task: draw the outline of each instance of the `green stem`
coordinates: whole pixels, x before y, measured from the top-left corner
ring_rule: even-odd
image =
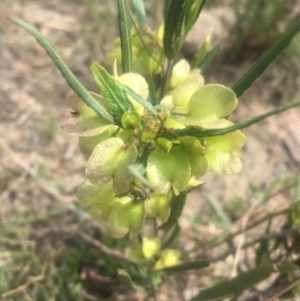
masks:
[[[170,73],[171,65],[172,65],[170,61],[168,59],[167,63],[167,67],[165,72],[164,73],[161,86],[160,93],[159,102],[160,102],[164,95],[166,87],[168,77],[169,71]]]
[[[64,77],[69,85],[80,98],[90,107],[103,118],[111,123],[115,123],[113,118],[100,103],[96,101],[79,81],[72,72],[67,66],[51,45],[47,40],[34,26],[18,18],[14,18],[12,21],[24,29],[36,39],[38,43],[42,46],[49,56],[53,61]]]
[[[190,126],[184,129],[179,129],[172,131],[178,136],[184,136],[205,137],[216,136],[220,135],[224,135],[231,132],[242,129],[259,122],[273,115],[275,115],[290,109],[293,108],[300,106],[300,101],[293,101],[278,107],[266,113],[257,116],[250,119],[222,129],[217,129],[203,130],[195,128]]]
[[[126,0],[117,0],[118,6],[118,11],[119,27],[121,44],[122,60],[122,65],[123,73],[128,73],[132,71],[132,47],[131,38],[130,19],[129,12]]]

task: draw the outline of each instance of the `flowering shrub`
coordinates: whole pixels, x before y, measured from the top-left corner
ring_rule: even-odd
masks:
[[[98,75],[104,73],[120,92],[122,104],[111,102],[111,96],[108,92],[98,94],[90,92],[92,96],[112,114],[118,122],[118,125],[110,124],[91,109],[73,92],[65,100],[72,110],[73,117],[63,123],[62,128],[71,134],[78,135],[80,148],[87,158],[86,175],[87,179],[78,190],[78,198],[96,220],[107,223],[111,236],[122,237],[129,233],[131,238],[140,233],[146,218],[157,218],[162,224],[168,220],[170,213],[170,201],[173,195],[178,195],[199,184],[195,178],[203,175],[210,170],[222,174],[230,174],[239,172],[242,166],[238,151],[245,143],[245,137],[239,130],[220,136],[198,138],[186,135],[180,136],[174,130],[192,126],[200,130],[225,128],[233,124],[225,118],[234,110],[238,103],[235,94],[231,89],[219,84],[205,84],[199,69],[191,70],[187,61],[181,59],[174,67],[170,79],[168,94],[154,108],[154,114],[145,108],[130,95],[122,90],[122,85],[126,85],[132,91],[146,102],[148,95],[148,85],[144,77],[136,73],[125,73],[119,76],[116,71],[113,77],[108,75],[100,65],[93,63],[92,70],[96,82],[100,90],[105,84]],[[144,182],[137,178],[131,173],[129,167],[141,165]]]
[[[217,47],[207,53],[208,45],[207,41],[192,63],[179,58],[180,50],[186,36],[202,10],[205,1],[191,0],[165,0],[165,23],[154,33],[146,25],[142,1],[132,1],[141,26],[131,28],[128,22],[129,18],[127,2],[123,0],[117,0],[119,11],[120,35],[112,44],[111,52],[107,55],[106,61],[114,65],[113,76],[98,63],[92,62],[91,69],[94,79],[99,89],[98,93],[86,91],[49,44],[35,28],[20,20],[14,20],[32,34],[47,51],[74,91],[66,97],[66,103],[70,108],[72,116],[61,125],[62,129],[72,135],[78,136],[79,149],[87,159],[85,174],[87,179],[78,189],[77,195],[82,207],[86,209],[95,220],[106,224],[112,237],[121,238],[128,235],[130,239],[124,253],[131,263],[146,263],[147,271],[145,278],[153,278],[153,271],[185,270],[206,267],[208,262],[183,262],[179,251],[169,248],[170,242],[179,232],[178,220],[184,206],[187,193],[192,189],[203,184],[199,178],[208,172],[215,172],[221,175],[238,173],[242,167],[239,151],[245,143],[246,137],[240,130],[269,116],[299,105],[300,102],[292,102],[265,114],[235,125],[228,119],[238,104],[237,98],[252,84],[276,57],[300,29],[300,21],[285,33],[280,41],[271,49],[231,88],[216,83],[204,84],[203,71],[216,55]],[[253,269],[250,279],[245,273],[246,280],[238,283],[245,283],[241,291],[256,283],[256,275],[261,276],[261,269]],[[129,274],[123,270],[119,273],[126,278],[130,278]],[[199,295],[195,300],[213,299],[212,295],[204,299]],[[267,268],[265,279],[274,269]],[[237,294],[230,288],[225,295]],[[161,232],[168,232],[169,238],[162,237]],[[117,72],[122,64],[122,74]]]

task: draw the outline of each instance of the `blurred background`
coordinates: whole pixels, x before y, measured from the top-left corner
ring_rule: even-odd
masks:
[[[18,301],[23,300],[143,300],[143,294],[129,289],[116,280],[116,270],[122,263],[99,251],[98,240],[114,249],[122,249],[124,241],[112,239],[105,234],[105,230],[81,211],[76,199],[76,189],[84,178],[85,161],[77,146],[77,138],[68,135],[60,130],[60,124],[69,117],[70,111],[63,100],[71,90],[43,49],[22,29],[12,23],[7,17],[19,17],[35,25],[50,42],[87,89],[97,91],[89,69],[90,61],[102,62],[112,41],[118,34],[117,14],[115,0],[0,0],[0,300]],[[277,210],[283,212],[270,224],[261,223],[243,236],[237,236],[233,243],[250,242],[270,231],[279,231],[287,224],[287,206],[298,199],[295,190],[300,169],[300,109],[296,108],[271,118],[244,130],[248,140],[242,152],[243,168],[241,174],[230,176],[207,175],[202,179],[206,184],[199,190],[191,192],[180,222],[182,233],[178,246],[188,259],[206,259],[214,262],[210,267],[197,273],[193,272],[166,280],[157,300],[188,300],[200,289],[211,285],[217,280],[229,278],[255,264],[258,249],[261,245],[253,244],[241,249],[238,259],[225,242],[208,248],[210,243],[225,233],[233,232]],[[205,77],[207,83],[217,82],[231,87],[277,39],[288,26],[300,16],[300,3],[296,0],[281,0],[265,1],[237,0],[215,1],[210,0],[187,39],[182,55],[188,58],[197,51],[209,35],[212,46],[220,43],[221,51]],[[233,122],[239,122],[272,109],[276,106],[291,100],[300,99],[300,37],[299,33],[280,56],[239,100],[239,107],[232,116]],[[240,300],[260,300],[277,290],[279,279],[268,280],[264,288],[254,289]],[[145,0],[150,25],[155,28],[161,23],[163,1]],[[294,252],[299,256],[299,250]]]

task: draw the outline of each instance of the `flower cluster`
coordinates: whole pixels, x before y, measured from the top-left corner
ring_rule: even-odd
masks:
[[[157,218],[160,223],[166,223],[170,214],[170,204],[172,197],[177,196],[199,183],[196,179],[209,171],[213,171],[222,174],[238,173],[242,167],[238,152],[245,142],[245,137],[239,130],[220,136],[199,137],[178,134],[177,129],[183,130],[191,127],[200,131],[224,128],[233,124],[227,118],[237,105],[237,98],[232,90],[219,84],[204,84],[204,80],[197,70],[190,70],[188,62],[182,60],[175,65],[168,84],[169,92],[154,109],[155,114],[147,109],[131,94],[126,93],[125,97],[130,103],[129,109],[123,112],[119,123],[111,124],[89,107],[74,93],[68,94],[66,101],[72,110],[72,117],[61,125],[68,133],[79,136],[79,148],[88,159],[86,167],[86,181],[78,188],[78,200],[87,208],[94,219],[107,223],[109,231],[113,237],[124,237],[128,232],[131,238],[140,233],[146,218]],[[121,89],[126,86],[146,101],[148,94],[148,86],[145,78],[135,72],[119,75],[115,72],[114,77],[109,78]],[[103,90],[101,94],[90,92],[94,99],[110,113],[114,113],[107,97]]]
[[[156,237],[148,238],[150,237],[144,237],[141,242],[132,241],[125,251],[125,256],[133,262],[139,263],[144,260],[151,259],[155,259],[155,263],[153,268],[157,270],[165,268],[174,265],[181,263],[181,254],[178,250],[170,249],[163,249],[162,251],[161,243],[160,239]]]

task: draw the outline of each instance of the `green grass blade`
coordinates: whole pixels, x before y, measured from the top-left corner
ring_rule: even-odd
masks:
[[[218,300],[222,300],[226,297],[232,297],[232,296],[236,297],[240,295],[244,291],[252,287],[256,284],[264,280],[269,277],[273,271],[273,266],[261,266],[253,269],[247,272],[239,274],[239,275],[231,279],[217,284],[209,288],[203,290],[197,295],[188,301],[197,301]]]
[[[205,74],[204,73],[208,68],[214,60],[216,57],[220,49],[220,45],[218,44],[207,54],[203,60],[198,66],[200,68],[201,72],[201,74]]]
[[[224,230],[228,232],[230,231],[230,226],[231,224],[230,219],[226,213],[223,209],[219,201],[215,196],[211,194],[207,194],[207,198],[209,202],[215,211],[218,216],[220,220]]]
[[[207,261],[194,261],[190,262],[186,262],[176,265],[167,267],[160,269],[158,269],[158,271],[171,272],[180,272],[184,271],[200,269],[208,267],[211,264]]]
[[[299,20],[286,30],[278,41],[266,52],[261,56],[258,60],[242,77],[232,88],[238,97],[242,95],[252,84],[268,67],[277,57],[284,49],[290,42],[295,35],[299,32],[300,28],[300,20]]]
[[[142,28],[143,26],[143,28],[147,26],[147,18],[146,14],[143,0],[132,0],[132,2],[137,18],[139,23]]]
[[[13,21],[25,30],[34,37],[37,41],[44,49],[48,55],[53,61],[64,77],[69,85],[76,94],[90,107],[103,118],[110,122],[114,124],[115,122],[113,118],[100,103],[96,101],[79,81],[72,72],[67,66],[45,37],[43,37],[41,33],[32,25],[18,18],[14,18]]]
[[[119,26],[121,45],[122,61],[122,65],[123,73],[127,73],[132,71],[132,50],[130,20],[130,16],[127,3],[126,0],[117,0],[118,6],[118,12]]]

